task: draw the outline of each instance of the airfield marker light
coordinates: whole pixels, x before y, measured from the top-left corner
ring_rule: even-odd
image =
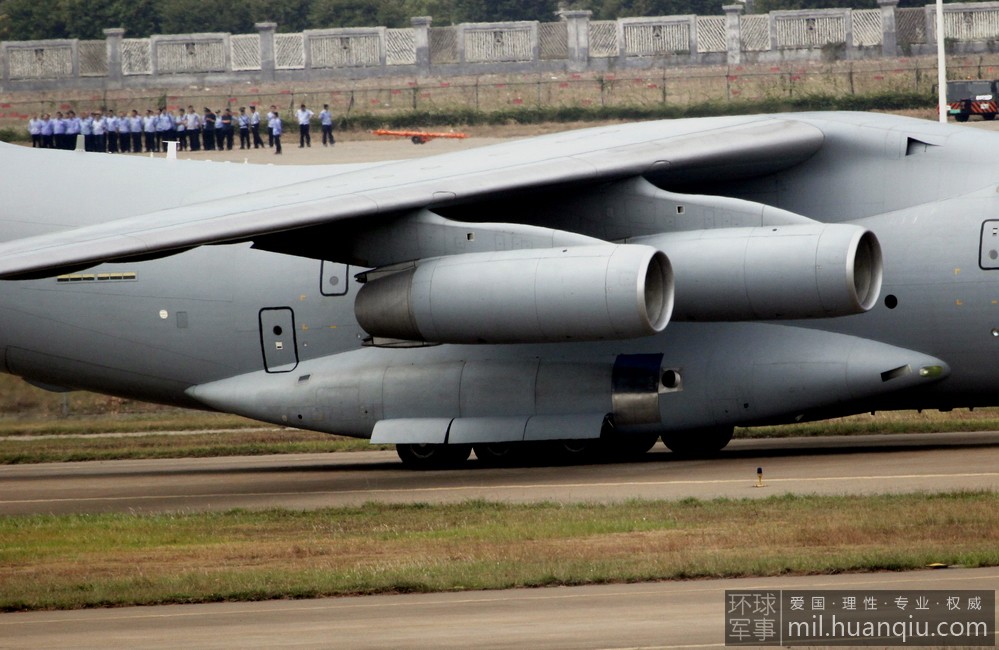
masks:
[[[943,367],[935,365],[933,366],[927,366],[920,368],[919,373],[920,377],[927,378],[936,378],[941,376],[943,372]]]
[[[753,487],[759,488],[766,487],[763,477],[763,471],[762,467],[758,467],[756,471],[757,475],[757,479],[756,483]]]

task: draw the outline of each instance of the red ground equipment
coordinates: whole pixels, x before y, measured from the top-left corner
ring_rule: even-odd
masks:
[[[375,135],[379,136],[402,137],[409,138],[415,144],[423,144],[432,139],[439,138],[462,139],[468,137],[463,133],[439,132],[426,132],[402,130],[402,131],[379,129],[371,132]]]
[[[999,81],[993,80],[965,80],[947,82],[947,102],[949,106],[948,114],[952,116],[959,122],[966,122],[971,115],[979,115],[985,120],[994,120],[999,110]]]

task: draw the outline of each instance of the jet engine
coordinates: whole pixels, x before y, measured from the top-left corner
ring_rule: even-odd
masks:
[[[444,343],[525,343],[637,338],[662,332],[669,320],[673,305],[673,275],[668,257],[653,247],[636,245],[596,245],[463,254],[420,260],[403,270],[373,277],[362,286],[355,303],[355,312],[359,325],[375,338]]]
[[[880,244],[872,232],[855,224],[811,224],[742,228],[711,229],[664,234],[636,240],[666,252],[675,270],[677,300],[673,319],[679,321],[723,321],[822,318],[862,313],[874,306],[880,291],[883,271]]]

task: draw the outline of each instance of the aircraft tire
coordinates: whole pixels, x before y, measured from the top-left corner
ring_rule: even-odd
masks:
[[[631,459],[639,457],[647,453],[656,443],[659,439],[659,434],[655,433],[638,433],[636,434],[620,434],[603,440],[611,455],[618,458],[627,459]]]
[[[544,445],[544,456],[551,464],[565,465],[584,464],[593,462],[599,459],[604,446],[600,439],[568,439],[552,441]]]
[[[468,458],[472,449],[470,445],[424,444],[396,444],[396,452],[405,466],[415,469],[443,469],[457,467],[464,463]]]
[[[680,456],[687,457],[708,457],[717,454],[730,442],[734,431],[734,427],[712,427],[700,429],[669,433],[661,435],[663,442],[671,451]]]
[[[526,452],[527,445],[523,443],[513,442],[499,443],[482,443],[474,445],[473,449],[477,458],[482,465],[493,467],[504,467],[523,463],[528,456]]]

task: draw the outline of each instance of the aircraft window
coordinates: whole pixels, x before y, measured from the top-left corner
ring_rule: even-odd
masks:
[[[278,336],[279,336],[283,333],[283,329],[279,326],[274,326],[273,329],[273,333]]]
[[[898,300],[896,296],[892,294],[890,294],[885,297],[884,302],[885,306],[889,309],[893,309],[897,307],[898,303]]]

